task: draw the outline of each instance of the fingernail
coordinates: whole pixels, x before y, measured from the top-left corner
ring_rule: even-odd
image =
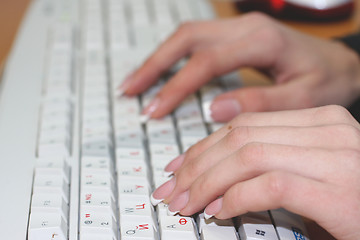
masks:
[[[169,210],[169,208],[167,208],[167,215],[170,216],[174,216],[180,212],[178,211],[174,211],[174,212]]]
[[[215,215],[221,210],[223,202],[223,198],[222,197],[212,202],[206,207],[204,211],[204,215],[205,219],[209,219]]]
[[[188,191],[186,191],[179,195],[172,201],[170,203],[168,206],[168,215],[172,216],[180,212],[187,204],[189,200],[189,196],[190,192]]]
[[[162,175],[164,177],[171,177],[172,176],[174,172],[170,171],[171,172],[164,171]]]
[[[224,100],[219,100],[211,102],[212,103],[208,102],[204,103],[204,110],[205,120],[208,122],[225,122],[230,120],[237,116],[241,111],[241,106],[238,101],[237,101],[233,99],[222,99]]]
[[[171,194],[171,193],[175,187],[175,183],[176,183],[175,177],[172,178],[172,179],[168,181],[163,184],[152,193],[150,198],[152,205],[156,206],[157,205],[165,199],[165,197],[166,197]]]
[[[180,168],[180,167],[184,161],[185,157],[185,154],[182,154],[180,155],[174,159],[165,167],[164,171],[167,173],[171,173],[171,174]]]
[[[132,73],[125,78],[125,79],[116,90],[115,92],[115,96],[117,97],[121,97],[126,91],[130,85],[130,82],[133,80],[134,72]]]
[[[160,104],[160,100],[157,96],[156,98],[152,100],[148,106],[144,109],[140,117],[140,119],[141,123],[145,123],[150,119],[152,114],[156,111]]]

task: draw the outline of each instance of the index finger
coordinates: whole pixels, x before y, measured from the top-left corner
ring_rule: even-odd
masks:
[[[252,31],[264,22],[259,20],[255,21],[254,18],[262,19],[255,14],[249,14],[240,18],[235,18],[222,20],[204,21],[200,21],[183,23],[170,38],[169,38],[145,61],[141,67],[137,70],[128,78],[124,81],[125,83],[120,87],[122,91],[129,95],[135,95],[141,93],[151,86],[159,77],[163,73],[172,66],[179,60],[184,57],[201,48],[206,48],[212,45],[234,41],[232,40],[245,35],[250,31]],[[234,29],[241,29],[238,31],[234,31]]]
[[[156,81],[160,76],[163,73],[177,62],[177,61],[191,53],[193,49],[200,43],[212,42],[215,36],[214,31],[221,22],[209,21],[207,22],[191,22],[182,24],[164,43],[160,45],[158,49],[145,61],[141,67],[132,74],[129,78],[125,80],[126,86],[122,85],[124,92],[129,95],[135,95],[143,92]],[[209,28],[213,28],[210,32]]]

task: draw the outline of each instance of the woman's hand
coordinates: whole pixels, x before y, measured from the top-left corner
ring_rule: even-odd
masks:
[[[213,119],[217,121],[225,121],[241,112],[268,111],[304,108],[332,104],[348,105],[360,94],[360,64],[359,59],[355,53],[338,42],[323,40],[308,36],[292,30],[272,19],[260,13],[252,13],[238,18],[205,22],[192,22],[184,24],[136,71],[127,78],[118,91],[131,95],[135,95],[143,92],[158,80],[161,74],[183,57],[190,55],[189,61],[164,87],[143,113],[149,117],[160,118],[172,111],[186,96],[195,91],[211,79],[242,67],[253,67],[267,74],[274,79],[276,86],[266,87],[253,87],[245,88],[218,96],[210,107]],[[221,102],[229,103],[225,100],[234,100],[232,107],[222,108]]]
[[[225,126],[189,149],[188,151],[169,164],[165,170],[174,173],[174,177],[156,190],[152,196],[152,202],[164,201],[169,204],[169,212],[191,215],[204,209],[206,214],[221,219],[230,218],[251,211],[261,211],[280,207],[314,220],[337,239],[358,239],[360,232],[358,225],[360,221],[360,124],[341,106],[327,106],[313,109],[274,112],[241,114]]]

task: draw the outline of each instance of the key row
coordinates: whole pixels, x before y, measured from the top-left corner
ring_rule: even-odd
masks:
[[[72,69],[73,63],[73,37],[72,26],[64,24],[53,25],[49,33],[49,52],[47,65],[44,82],[43,97],[41,111],[38,143],[37,150],[37,158],[35,166],[34,175],[32,199],[30,211],[30,219],[28,235],[28,240],[39,239],[50,239],[56,237],[59,239],[67,239],[69,219],[70,186],[71,170],[70,166],[73,122],[74,113],[73,100],[73,85],[74,85]]]

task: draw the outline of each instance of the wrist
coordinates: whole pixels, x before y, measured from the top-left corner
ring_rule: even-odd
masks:
[[[352,84],[349,84],[352,86],[348,86],[352,89],[351,93],[351,96],[354,100],[359,97],[360,97],[360,43],[360,39],[358,44],[353,44],[353,42],[349,43],[348,41],[342,41],[345,39],[340,39],[338,43],[339,44],[340,44],[343,49],[344,54],[342,60],[347,67],[348,76],[351,80]],[[360,38],[360,34],[359,37]]]

